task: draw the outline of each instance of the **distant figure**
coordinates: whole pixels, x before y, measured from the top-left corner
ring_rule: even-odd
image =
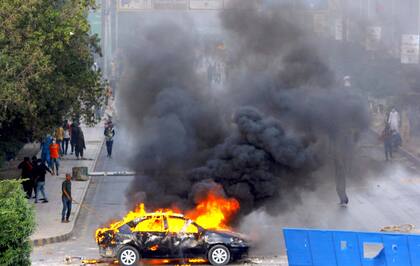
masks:
[[[61,153],[59,154],[63,154],[62,149],[63,151],[62,147],[64,139],[64,130],[62,126],[61,126],[57,128],[55,132],[55,137],[54,135],[57,144],[58,144],[60,148],[59,152]]]
[[[392,158],[392,132],[389,124],[387,122],[382,133],[381,138],[384,143],[384,148],[386,161],[391,160]]]
[[[71,155],[72,155],[75,149],[76,141],[77,143],[78,133],[78,126],[76,122],[74,120],[70,127],[70,135],[71,141],[70,139],[71,149]]]
[[[37,156],[33,156],[31,159],[31,163],[33,168],[31,178],[32,185],[32,189],[34,193],[34,198],[36,198],[37,192],[36,174],[37,158]]]
[[[60,151],[61,147],[60,147],[59,143],[56,142],[56,139],[53,139],[53,141],[49,148],[50,149],[50,153],[52,168],[52,175],[59,175],[59,169]],[[54,169],[55,167],[55,171]]]
[[[389,115],[388,122],[390,126],[390,129],[395,131],[398,132],[399,132],[400,121],[400,117],[398,111],[394,108],[393,107]]]
[[[48,166],[51,167],[51,162],[49,146],[50,146],[52,142],[52,138],[51,135],[47,135],[47,137],[42,141],[41,146],[41,159],[43,164],[47,163]]]
[[[333,138],[331,144],[334,167],[335,173],[336,191],[340,201],[339,204],[344,207],[349,203],[349,199],[346,192],[346,180],[350,175],[352,170],[353,158],[357,141],[357,132],[352,130],[348,130],[348,132],[339,132],[336,137]]]
[[[68,151],[68,148],[70,140],[70,133],[71,127],[66,119],[63,125],[64,135],[64,137],[62,147],[62,153],[65,155],[67,155]]]
[[[113,127],[113,125],[111,121],[109,121],[106,126],[104,132],[106,142],[107,154],[107,155],[110,159],[112,155],[113,139],[115,135],[115,131]]]
[[[64,223],[68,223],[71,212],[72,205],[71,186],[71,175],[68,173],[66,173],[66,177],[62,184],[62,201],[63,205],[61,222]]]
[[[82,130],[78,125],[77,130],[77,138],[75,144],[75,154],[77,159],[79,159],[79,155],[82,160],[83,158],[84,149],[86,148],[85,144],[84,135]]]
[[[35,203],[38,203],[38,197],[41,192],[43,196],[43,203],[49,202],[48,201],[45,191],[45,177],[47,172],[51,173],[52,174],[51,170],[43,163],[41,159],[37,159],[37,164],[34,170],[35,171],[35,175],[37,187],[37,192],[35,196]]]
[[[33,167],[29,157],[24,157],[24,160],[18,165],[18,169],[21,169],[21,178],[24,179],[28,179],[24,181],[23,180],[22,185],[28,199],[30,199],[32,195],[32,177]]]

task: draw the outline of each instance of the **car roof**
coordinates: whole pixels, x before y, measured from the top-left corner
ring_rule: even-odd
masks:
[[[154,213],[147,213],[141,217],[146,217],[161,216],[165,216],[181,218],[185,218],[185,216],[181,214],[175,213],[156,212]]]

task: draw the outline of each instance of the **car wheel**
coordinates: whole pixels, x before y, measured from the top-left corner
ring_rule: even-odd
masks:
[[[118,254],[118,260],[121,265],[126,266],[130,266],[137,265],[140,258],[139,252],[133,247],[129,246],[125,246],[121,248]]]
[[[213,265],[226,265],[229,263],[230,259],[230,252],[228,248],[222,245],[215,245],[209,250],[208,254],[208,258],[209,262]]]

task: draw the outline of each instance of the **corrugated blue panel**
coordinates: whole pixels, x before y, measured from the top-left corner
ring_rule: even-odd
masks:
[[[382,234],[372,233],[359,233],[358,235],[359,245],[359,249],[361,256],[362,266],[387,266],[385,260],[383,246]]]
[[[351,232],[334,232],[334,238],[335,252],[337,260],[337,265],[344,266],[361,266],[361,259],[358,242],[357,233]]]
[[[334,248],[333,237],[331,232],[325,231],[309,231],[309,240],[311,245],[310,247],[312,255],[313,265],[316,266],[336,266],[337,264]]]
[[[311,255],[309,240],[308,236],[307,231],[289,229],[284,231],[285,241],[287,249],[287,253],[289,264],[289,266],[313,266]]]
[[[411,266],[408,245],[407,236],[403,235],[384,235],[383,238],[385,254],[387,266]]]
[[[284,233],[289,263],[290,266],[420,266],[420,235],[413,235],[390,233],[377,233],[321,230],[294,229],[283,229]]]
[[[420,265],[420,236],[418,235],[411,235],[407,236],[408,240],[410,256],[410,259],[413,266],[415,266]]]

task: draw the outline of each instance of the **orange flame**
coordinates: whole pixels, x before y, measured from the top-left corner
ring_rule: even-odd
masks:
[[[220,195],[215,191],[209,191],[207,196],[200,200],[199,201],[194,209],[185,212],[185,217],[194,220],[197,224],[206,229],[210,229],[229,230],[230,228],[229,224],[240,209],[240,204],[235,198],[226,198]],[[119,227],[137,218],[140,218],[147,215],[146,209],[144,203],[140,203],[134,211],[130,211],[122,220],[112,223],[106,228],[100,228],[96,230],[96,237],[97,243],[101,243],[104,237],[105,239],[104,233],[110,231],[117,232]],[[159,209],[152,212],[155,219],[150,219],[150,221],[146,223],[138,223],[143,226],[134,230],[138,231],[164,231],[163,225],[160,223],[159,214],[166,215],[177,214],[181,212],[176,208],[170,209]]]
[[[195,209],[186,212],[187,217],[193,220],[199,225],[206,229],[230,229],[229,224],[234,216],[236,215],[240,207],[239,203],[236,199],[232,198],[227,199],[218,195],[212,191],[208,193],[206,198],[199,202]]]

